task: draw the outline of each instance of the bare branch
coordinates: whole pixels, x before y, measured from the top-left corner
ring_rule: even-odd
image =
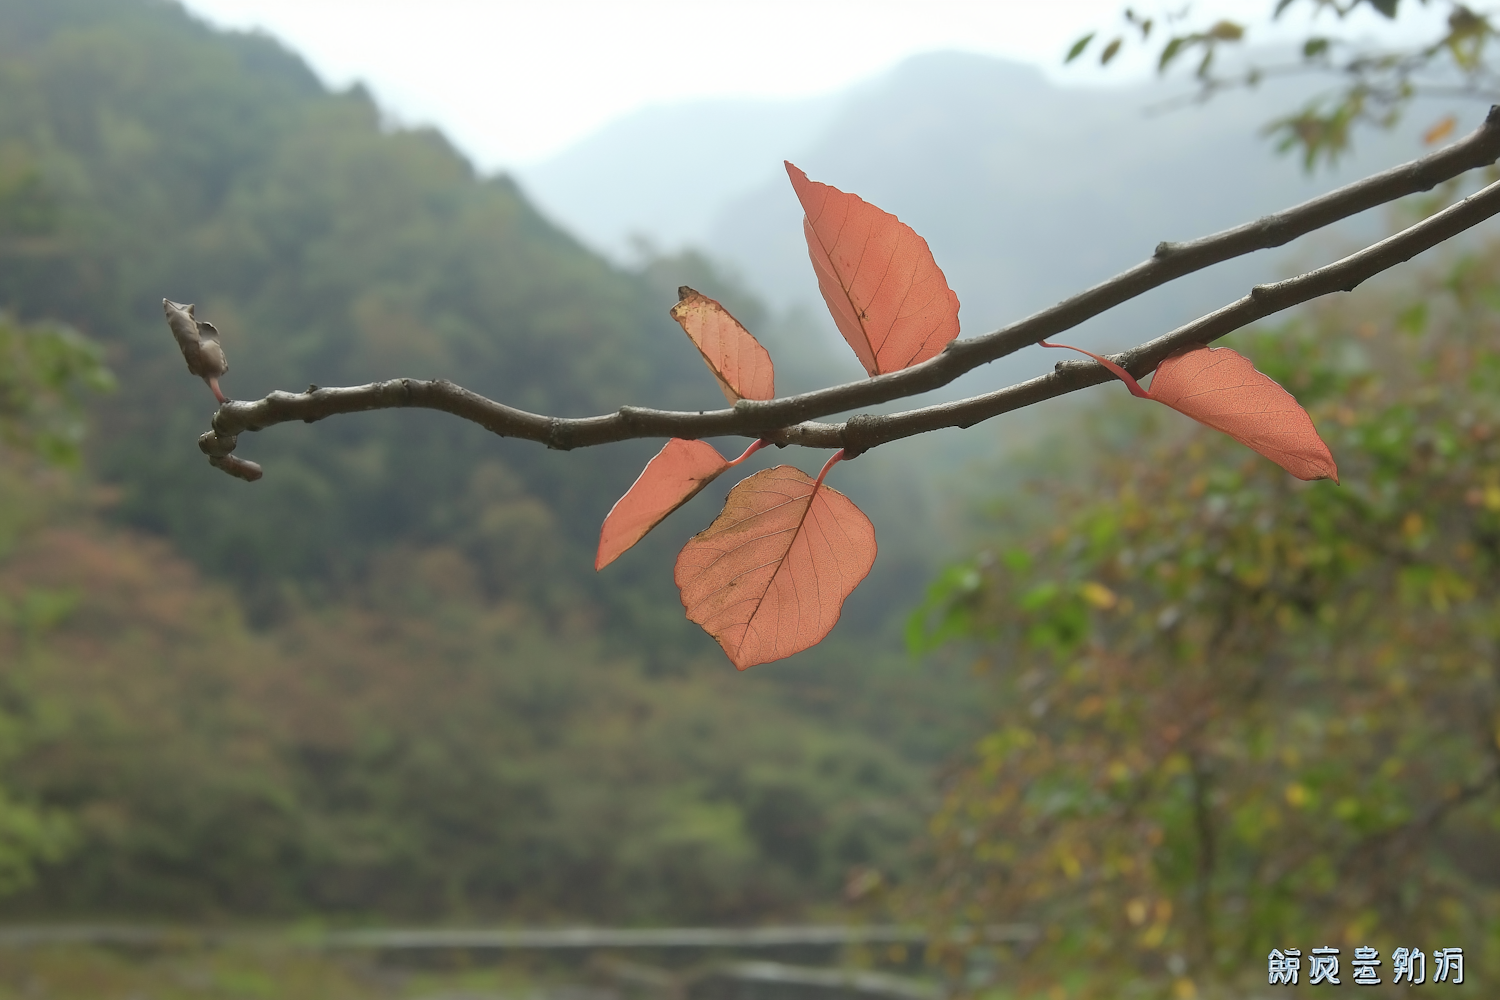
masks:
[[[1261,319],[1332,292],[1351,291],[1364,281],[1500,213],[1500,182],[1496,182],[1412,227],[1331,264],[1284,281],[1254,287],[1249,295],[1142,345],[1110,358],[1138,378],[1144,378],[1167,356],[1185,347],[1210,342]],[[794,443],[861,451],[894,440],[946,427],[967,427],[992,417],[1116,378],[1095,361],[1061,361],[1052,373],[986,395],[882,416],[859,415],[839,425],[814,425],[819,429]]]
[[[1112,376],[1094,362],[1065,362],[1049,375],[977,397],[884,416],[859,414],[838,425],[812,422],[818,417],[911,396],[944,386],[966,372],[1066,330],[1169,281],[1232,258],[1285,243],[1354,214],[1435,185],[1500,158],[1500,107],[1495,107],[1479,129],[1446,148],[1259,220],[1187,243],[1160,243],[1151,259],[1058,304],[985,336],[951,342],[941,355],[906,370],[812,392],[765,401],[740,400],[731,410],[668,411],[626,406],[611,414],[579,418],[550,417],[509,407],[444,380],[398,379],[344,388],[310,387],[305,393],[275,392],[258,401],[230,401],[222,405],[198,444],[218,468],[251,479],[232,455],[238,434],[296,420],[312,422],[338,414],[407,407],[443,410],[501,435],[527,439],[563,450],[639,438],[742,436],[821,448],[845,448],[851,456],[886,442],[945,427],[965,427],[1001,413],[1109,380]],[[1257,320],[1330,292],[1348,289],[1500,212],[1500,189],[1493,185],[1415,226],[1337,262],[1286,281],[1256,287],[1247,297],[1113,359],[1142,378],[1170,353],[1191,343],[1206,343]]]

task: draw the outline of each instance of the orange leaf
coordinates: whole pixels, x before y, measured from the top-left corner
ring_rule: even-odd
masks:
[[[1422,140],[1426,145],[1433,145],[1441,141],[1453,132],[1457,124],[1456,119],[1453,115],[1448,115],[1434,124],[1423,133]]]
[[[1337,468],[1329,450],[1318,434],[1308,414],[1287,391],[1269,377],[1255,369],[1251,362],[1231,349],[1200,346],[1167,358],[1157,367],[1148,396],[1230,436],[1272,460],[1300,480],[1337,479]]]
[[[805,214],[804,227],[809,253],[823,296],[838,327],[870,375],[900,370],[937,355],[959,333],[958,298],[948,285],[925,240],[898,219],[853,195],[810,179],[788,161],[785,166]]]
[[[770,399],[774,397],[774,378],[772,361],[766,349],[718,302],[684,285],[679,290],[679,301],[671,310],[671,314],[699,350],[731,406],[740,399]]]
[[[844,601],[870,570],[877,552],[873,525],[846,496],[785,464],[756,473],[734,486],[718,519],[686,544],[676,562],[675,577],[689,619],[701,625],[721,646],[738,669],[790,656],[819,642],[836,624]]]
[[[617,501],[603,522],[596,559],[596,571],[605,567],[634,545],[666,517],[693,497],[731,465],[713,446],[701,441],[671,439],[656,456],[652,458],[630,489]]]

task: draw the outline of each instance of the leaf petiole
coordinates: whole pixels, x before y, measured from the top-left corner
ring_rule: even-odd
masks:
[[[765,439],[758,439],[749,446],[740,456],[726,464],[725,469],[737,466],[742,463],[759,450],[773,443]]]
[[[1043,347],[1068,349],[1084,354],[1095,360],[1122,380],[1133,395],[1142,398],[1153,398],[1148,391],[1142,388],[1137,380],[1121,366],[1107,358],[1084,349],[1068,345],[1052,343],[1042,339],[1038,344]]]
[[[821,470],[815,481],[815,489],[821,485],[832,466],[841,461],[845,460],[846,456],[845,450],[841,449],[830,457]]]

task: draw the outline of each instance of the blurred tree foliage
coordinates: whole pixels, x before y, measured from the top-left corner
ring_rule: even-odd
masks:
[[[15,528],[39,512],[26,480],[35,477],[43,465],[76,461],[83,430],[83,391],[108,388],[112,379],[100,362],[98,348],[69,330],[53,326],[24,327],[0,313],[0,562],[15,541]],[[75,845],[75,828],[64,811],[38,802],[37,796],[18,795],[11,784],[0,785],[0,896],[33,884],[37,864],[59,860]],[[0,594],[0,633],[10,633],[22,644],[30,643],[37,631],[65,613],[71,602],[68,594],[25,586]],[[11,768],[29,747],[32,732],[13,683],[17,678],[8,669],[0,674],[0,768]],[[0,194],[0,216],[6,213],[7,203]]]
[[[20,326],[0,313],[0,441],[22,452],[34,454],[53,463],[70,463],[77,460],[84,430],[82,394],[88,390],[102,391],[113,387],[113,378],[102,363],[100,348],[68,329],[56,326]]]
[[[113,379],[101,363],[98,347],[65,328],[54,326],[22,326],[0,313],[0,561],[15,541],[14,530],[37,511],[34,496],[25,482],[43,466],[75,463],[83,431],[84,392],[110,388]],[[59,860],[75,843],[75,829],[66,813],[0,784],[0,896],[33,884],[37,864]],[[23,643],[69,608],[69,595],[26,586],[0,595],[0,632],[10,632]],[[13,675],[7,671],[0,675],[0,767],[13,766],[29,745],[31,730],[18,706]],[[0,191],[0,225],[31,217],[15,196],[26,191],[24,184]]]
[[[384,547],[411,540],[464,542],[486,552],[484,584],[492,594],[555,608],[576,599],[609,600],[588,571],[598,520],[643,461],[643,448],[606,449],[583,462],[493,437],[439,414],[406,413],[330,423],[254,443],[273,475],[251,490],[213,474],[192,446],[212,402],[188,386],[159,314],[162,295],[193,302],[224,331],[232,368],[225,387],[243,399],[277,388],[355,383],[396,374],[461,377],[477,391],[548,412],[587,413],[648,397],[681,406],[714,399],[661,302],[648,285],[608,265],[541,218],[506,177],[482,178],[434,131],[394,129],[364,92],[328,93],[300,61],[267,38],[213,32],[170,5],[133,0],[3,0],[0,4],[0,189],[12,192],[0,242],[0,300],[22,317],[56,317],[105,343],[121,384],[103,416],[95,454],[99,473],[123,488],[117,518],[171,538],[201,567],[234,581],[261,622],[308,602],[335,598]]]
[[[389,555],[372,571],[359,600],[296,616],[270,632],[251,632],[228,589],[206,582],[162,542],[103,529],[84,510],[63,521],[39,515],[0,569],[0,595],[30,594],[31,617],[0,631],[0,649],[15,711],[27,719],[31,738],[10,769],[23,792],[72,816],[79,848],[11,912],[289,916],[309,912],[415,919],[733,920],[799,912],[811,902],[834,899],[852,865],[904,868],[903,847],[919,831],[924,772],[896,747],[788,710],[774,686],[747,688],[725,670],[660,678],[578,628],[571,640],[547,633],[523,604],[492,603],[459,552],[440,547]],[[58,493],[47,506],[87,506],[87,497]]]
[[[1129,997],[1238,995],[1264,978],[1270,948],[1340,946],[1346,965],[1356,945],[1380,948],[1388,983],[1392,948],[1466,947],[1471,979],[1486,982],[1500,963],[1500,499],[1500,248],[1473,255],[1408,297],[1331,305],[1285,328],[1240,339],[1237,346],[1305,403],[1338,460],[1343,483],[1300,483],[1223,436],[1191,429],[1132,400],[1104,411],[1054,450],[1098,478],[1042,481],[1039,517],[1004,508],[993,546],[940,578],[911,628],[918,645],[960,639],[976,651],[1003,709],[967,763],[954,772],[931,831],[939,867],[921,900],[928,917],[965,924],[1035,919],[1047,932],[1032,954],[997,967],[995,996]],[[1180,436],[1149,450],[1121,443],[1119,428],[1132,420],[1167,421]]]
[[[1420,8],[1413,0],[1262,0],[1263,19],[1221,17],[1222,8],[1205,16],[1191,4],[1128,6],[1123,11],[1124,28],[1115,32],[1091,32],[1079,38],[1065,55],[1068,63],[1089,53],[1108,66],[1129,43],[1148,49],[1161,75],[1188,65],[1199,102],[1226,90],[1258,86],[1267,79],[1290,76],[1312,76],[1330,81],[1330,86],[1300,109],[1268,123],[1265,130],[1283,151],[1299,151],[1308,170],[1321,161],[1332,164],[1349,151],[1356,126],[1393,127],[1417,98],[1427,97],[1489,103],[1500,102],[1500,66],[1496,60],[1500,31],[1493,12],[1456,0],[1421,0],[1422,13],[1445,10],[1447,16],[1416,29],[1410,41],[1381,45],[1346,29],[1341,22],[1367,11],[1393,22]],[[1308,19],[1296,44],[1272,44],[1247,52],[1274,23],[1300,15]],[[1438,142],[1453,131],[1456,119],[1450,114],[1433,121],[1426,134],[1428,142]]]
[[[81,330],[108,360],[120,389],[97,404],[81,470],[43,471],[11,449],[0,456],[0,786],[66,832],[70,853],[4,906],[9,917],[120,915],[689,921],[794,918],[836,903],[851,868],[902,871],[929,800],[930,767],[976,730],[977,704],[963,674],[918,674],[896,654],[877,653],[883,607],[788,668],[734,677],[714,644],[685,622],[668,572],[673,532],[663,530],[599,579],[591,569],[599,522],[654,448],[649,441],[572,456],[501,440],[439,413],[380,413],[253,441],[269,475],[251,488],[211,469],[194,447],[213,400],[185,371],[160,314],[162,296],[193,302],[223,330],[232,366],[224,385],[235,396],[393,376],[458,377],[474,389],[532,409],[581,415],[645,399],[671,406],[722,405],[722,397],[666,312],[683,280],[756,311],[700,257],[658,262],[638,274],[611,267],[539,216],[507,177],[481,177],[435,132],[394,127],[360,90],[329,94],[302,63],[267,38],[218,33],[156,0],[0,0],[0,306],[20,320],[0,327],[0,417],[5,435],[59,453],[78,442],[70,399],[102,377]],[[23,870],[5,852],[23,829],[0,808],[0,886]]]

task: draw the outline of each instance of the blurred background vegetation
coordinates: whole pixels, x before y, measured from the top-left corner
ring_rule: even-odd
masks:
[[[1485,247],[1403,294],[1324,305],[1279,328],[1229,339],[1306,404],[1339,462],[1341,482],[1300,483],[1226,438],[1121,399],[1071,426],[1035,458],[1029,499],[996,507],[990,544],[940,577],[912,622],[910,641],[970,657],[999,693],[993,729],[947,777],[944,803],[930,826],[937,866],[906,904],[959,925],[1006,915],[1045,927],[1043,942],[1021,962],[1008,955],[994,974],[1004,996],[1246,995],[1263,982],[1270,948],[1339,946],[1347,964],[1356,946],[1376,946],[1387,964],[1395,947],[1464,947],[1472,982],[1493,981],[1500,955],[1500,451],[1500,253]]]
[[[665,313],[685,279],[736,298],[703,260],[684,259],[669,282],[611,267],[538,216],[507,179],[480,179],[436,133],[392,131],[362,92],[329,94],[300,62],[266,38],[217,34],[165,4],[10,0],[0,5],[0,293],[17,320],[0,330],[6,478],[1,579],[10,788],[39,812],[16,815],[17,850],[55,832],[25,888],[3,905],[14,915],[282,918],[312,913],[356,918],[695,922],[794,917],[835,900],[851,867],[903,868],[930,794],[926,772],[980,723],[962,681],[936,687],[909,669],[877,610],[807,671],[774,671],[741,683],[682,618],[669,575],[594,577],[590,558],[602,514],[650,453],[649,443],[568,457],[502,441],[438,414],[393,413],[259,439],[268,489],[246,490],[206,466],[192,445],[212,401],[185,389],[159,314],[162,293],[194,301],[226,331],[235,392],[246,398],[283,385],[352,383],[392,374],[459,375],[473,389],[545,412],[590,413],[631,401],[708,406],[716,392]],[[62,474],[42,462],[78,445],[64,405],[103,381],[102,354],[117,386],[89,400],[92,430],[82,465]]]
[[[822,378],[815,344],[697,253],[645,254],[635,269],[608,263],[546,220],[507,177],[481,177],[435,132],[394,128],[361,90],[331,93],[294,57],[266,38],[213,32],[171,5],[134,0],[0,0],[0,490],[0,916],[9,922],[722,924],[895,918],[948,928],[1025,921],[1043,932],[1032,948],[940,947],[929,957],[952,984],[997,997],[1235,996],[1258,982],[1269,946],[1466,946],[1475,983],[1500,973],[1500,636],[1500,252],[1469,243],[1419,283],[1382,289],[1233,342],[1307,404],[1339,461],[1344,485],[1298,483],[1240,447],[1102,389],[1091,406],[1049,409],[1053,429],[989,469],[967,467],[947,509],[924,506],[892,464],[851,463],[846,484],[883,530],[881,565],[829,642],[792,661],[737,675],[687,622],[663,566],[692,524],[672,523],[599,578],[589,568],[599,520],[653,448],[648,442],[565,455],[501,440],[436,413],[386,413],[279,430],[248,443],[269,474],[252,488],[212,470],[192,445],[213,407],[162,328],[160,297],[192,301],[225,332],[232,396],[393,376],[455,377],[474,390],[539,411],[583,415],[631,402],[714,407],[717,390],[666,315],[680,282],[704,289]],[[425,980],[262,952],[137,956],[68,949],[0,956],[0,995],[366,996],[421,991]],[[936,560],[954,542],[974,555],[941,573],[901,637]]]

